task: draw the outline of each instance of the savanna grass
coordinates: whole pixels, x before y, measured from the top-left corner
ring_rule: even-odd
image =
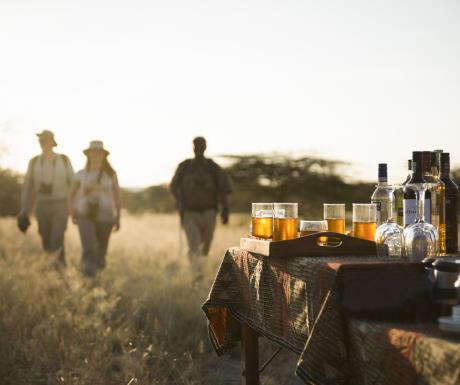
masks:
[[[1,384],[29,385],[34,384],[184,384],[219,383],[206,380],[209,356],[213,355],[207,336],[206,324],[201,308],[213,280],[225,248],[237,244],[239,236],[246,231],[247,218],[233,216],[230,227],[219,226],[209,258],[200,264],[190,264],[185,256],[185,239],[182,235],[183,247],[180,251],[178,216],[149,214],[141,216],[125,216],[121,231],[112,236],[109,252],[107,269],[94,279],[85,278],[78,270],[80,246],[76,227],[70,224],[66,236],[67,268],[59,272],[53,268],[49,259],[41,250],[34,225],[25,237],[17,230],[13,219],[1,219],[0,224],[0,373]]]

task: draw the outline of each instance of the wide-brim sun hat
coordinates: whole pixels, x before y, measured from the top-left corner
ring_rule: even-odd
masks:
[[[88,148],[82,151],[86,156],[91,151],[101,151],[108,155],[110,154],[110,152],[104,148],[103,142],[99,140],[93,140],[95,141],[91,141]]]
[[[39,139],[46,138],[51,140],[53,144],[53,146],[57,146],[57,142],[56,142],[54,134],[52,131],[46,129],[41,132],[36,134]]]

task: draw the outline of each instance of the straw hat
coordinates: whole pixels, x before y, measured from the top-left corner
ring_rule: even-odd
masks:
[[[36,133],[36,134],[39,139],[50,139],[53,143],[54,146],[57,146],[57,142],[55,140],[54,134],[52,131],[48,130],[44,130],[40,133]]]
[[[86,156],[91,151],[102,151],[107,155],[109,155],[109,151],[108,151],[105,149],[104,148],[103,142],[98,140],[93,140],[95,141],[91,141],[88,148],[83,151],[83,152]]]

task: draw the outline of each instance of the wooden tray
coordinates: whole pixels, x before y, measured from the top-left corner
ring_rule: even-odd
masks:
[[[301,237],[292,240],[276,241],[265,240],[254,238],[240,238],[240,248],[265,256],[276,257],[289,257],[306,256],[310,257],[339,256],[373,256],[377,255],[377,250],[375,242],[362,239],[334,232],[322,232]],[[321,241],[327,236],[330,240],[326,243]]]

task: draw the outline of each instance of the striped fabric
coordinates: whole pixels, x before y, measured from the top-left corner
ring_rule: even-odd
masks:
[[[244,322],[261,335],[298,354],[299,359],[296,373],[308,384],[329,385],[350,384],[350,379],[354,378],[353,384],[383,384],[387,382],[366,382],[356,371],[362,370],[363,365],[355,364],[360,351],[350,342],[350,338],[358,338],[361,334],[351,331],[360,329],[348,327],[349,315],[360,316],[359,309],[364,311],[361,315],[390,318],[396,314],[405,313],[401,310],[410,308],[413,317],[421,306],[431,288],[425,280],[426,276],[419,265],[382,260],[375,257],[321,257],[269,258],[247,252],[238,247],[227,250],[208,298],[202,307],[208,319],[211,341],[217,353],[222,354],[240,340],[239,322]],[[372,362],[377,366],[371,369],[381,373],[385,367],[379,366],[383,356],[379,349],[375,349],[377,356]],[[416,297],[422,297],[423,301],[417,305]]]

